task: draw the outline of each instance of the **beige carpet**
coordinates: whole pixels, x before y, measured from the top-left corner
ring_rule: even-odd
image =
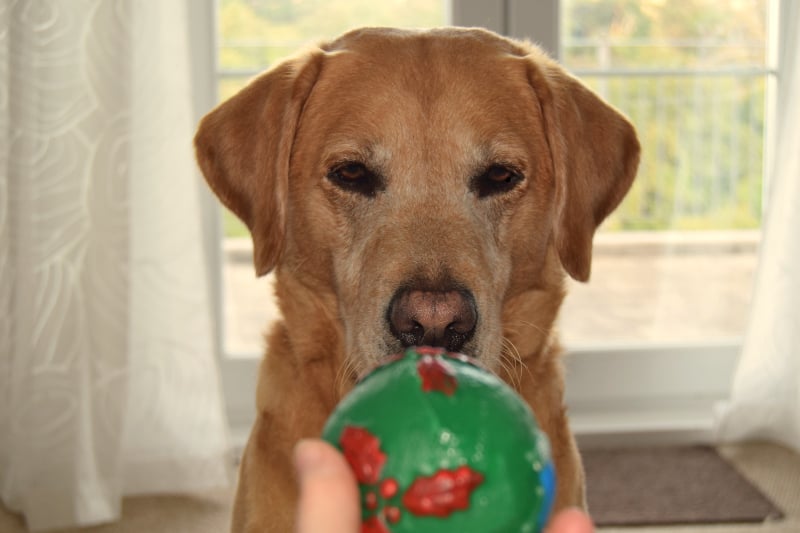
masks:
[[[768,497],[783,510],[786,516],[783,520],[772,523],[740,525],[735,524],[671,527],[600,529],[605,533],[800,533],[800,455],[771,444],[749,444],[721,447],[719,452],[729,460]],[[141,497],[125,499],[122,520],[118,523],[79,530],[66,530],[58,533],[223,533],[227,531],[232,491],[196,496]],[[25,533],[24,524],[20,519],[0,508],[0,533]]]
[[[193,496],[155,496],[127,498],[123,504],[122,520],[116,523],[81,529],[62,530],[58,533],[224,533],[228,531],[230,515],[230,506],[233,490]],[[10,514],[0,507],[0,533],[28,533],[19,517]]]

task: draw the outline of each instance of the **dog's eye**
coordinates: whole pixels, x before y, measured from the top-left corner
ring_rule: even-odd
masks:
[[[383,188],[381,179],[364,165],[356,162],[347,162],[334,167],[328,173],[327,178],[339,188],[369,197],[373,197]]]
[[[523,180],[522,175],[516,171],[502,165],[495,164],[490,166],[472,180],[472,188],[480,198],[505,193],[512,189]]]

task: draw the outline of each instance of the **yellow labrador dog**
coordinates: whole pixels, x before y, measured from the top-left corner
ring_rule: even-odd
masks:
[[[594,230],[624,197],[638,169],[639,145],[633,128],[625,118],[564,71],[538,48],[481,30],[448,28],[428,31],[365,29],[353,31],[272,68],[203,119],[195,140],[199,165],[220,200],[246,223],[253,236],[256,274],[276,271],[277,295],[284,319],[273,326],[258,379],[257,418],[242,460],[232,531],[288,533],[293,527],[296,492],[290,457],[298,438],[318,436],[327,417],[361,372],[409,345],[434,345],[475,356],[514,387],[531,406],[552,444],[558,479],[557,508],[585,504],[582,466],[565,412],[562,364],[554,325],[565,291],[565,277],[589,279]]]

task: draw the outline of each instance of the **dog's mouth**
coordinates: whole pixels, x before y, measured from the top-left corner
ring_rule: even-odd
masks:
[[[422,358],[442,355],[451,359],[455,359],[481,369],[487,372],[494,372],[476,357],[449,350],[443,347],[434,347],[426,345],[415,345],[406,348],[389,356],[358,372],[354,381],[357,384],[364,380],[378,369],[382,368],[411,355]]]
[[[387,309],[386,317],[391,334],[405,347],[414,346],[423,346],[440,347],[452,352],[460,352],[475,333],[479,317],[475,299],[470,291],[463,289],[437,290],[409,289],[400,289],[394,295]]]

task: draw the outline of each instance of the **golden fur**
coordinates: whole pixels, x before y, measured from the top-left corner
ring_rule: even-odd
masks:
[[[558,478],[557,508],[585,505],[582,468],[563,404],[563,371],[554,325],[564,293],[565,275],[584,281],[589,278],[593,233],[600,222],[617,206],[631,185],[638,165],[639,145],[632,125],[534,46],[480,30],[452,28],[420,32],[385,29],[359,29],[274,67],[203,119],[195,140],[199,165],[218,198],[245,222],[253,235],[256,273],[276,272],[277,296],[284,319],[273,326],[258,379],[257,406],[259,414],[243,457],[232,531],[287,533],[292,529],[296,492],[290,457],[297,439],[318,436],[329,413],[365,369],[403,347],[387,326],[387,307],[398,288],[416,284],[428,291],[444,285],[467,288],[474,297],[479,321],[461,351],[478,357],[523,395],[551,440]],[[332,168],[353,160],[380,174],[382,189],[371,197],[345,190],[328,178]],[[470,184],[490,164],[505,164],[525,178],[507,192],[479,198]]]

